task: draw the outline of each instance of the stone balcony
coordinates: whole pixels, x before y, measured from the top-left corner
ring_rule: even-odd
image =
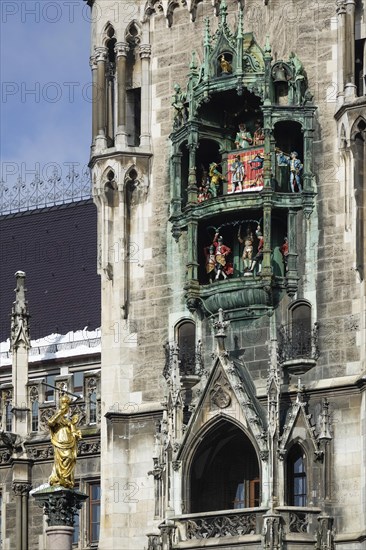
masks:
[[[332,518],[321,515],[321,509],[313,507],[280,506],[269,512],[268,508],[260,507],[181,515],[171,518],[160,525],[160,530],[169,550],[212,548],[219,550],[236,548],[241,550],[245,548],[252,550],[262,548],[278,548],[284,543],[288,549],[322,549],[322,534],[325,525],[327,532],[332,533]],[[276,541],[280,546],[267,546],[270,541]]]
[[[177,549],[190,548],[214,547],[216,548],[225,547],[229,544],[230,548],[234,546],[243,547],[243,545],[254,548],[258,547],[261,540],[261,534],[263,527],[263,516],[267,512],[267,508],[247,508],[245,509],[228,510],[217,512],[209,512],[198,514],[187,514],[172,519],[176,528],[172,547]]]
[[[287,325],[281,325],[278,332],[278,359],[283,368],[291,375],[302,375],[315,366],[320,353],[318,345],[318,323],[314,323],[312,327],[302,323],[294,323]]]

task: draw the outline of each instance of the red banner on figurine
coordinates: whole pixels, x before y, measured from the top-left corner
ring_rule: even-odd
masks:
[[[264,185],[263,171],[264,153],[264,146],[252,147],[249,149],[236,151],[228,154],[228,194],[232,193],[254,191],[260,191]]]

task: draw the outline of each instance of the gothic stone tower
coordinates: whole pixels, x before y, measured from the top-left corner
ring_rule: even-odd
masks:
[[[122,2],[89,0],[92,24],[91,67],[94,81],[93,134],[91,161],[94,199],[98,209],[99,253],[98,267],[102,282],[102,350],[101,513],[100,550],[231,548],[361,550],[365,543],[365,305],[364,301],[365,50],[365,7],[361,0],[299,2],[294,0],[187,2],[166,1]]]

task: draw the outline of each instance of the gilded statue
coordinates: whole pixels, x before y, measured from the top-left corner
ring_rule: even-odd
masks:
[[[220,58],[220,65],[222,74],[228,74],[232,73],[232,67],[231,63],[227,60],[226,59],[224,54],[222,54]]]
[[[71,400],[67,395],[63,395],[60,399],[60,407],[53,416],[49,419],[48,423],[51,435],[51,441],[54,451],[54,463],[52,472],[49,481],[50,486],[56,485],[68,488],[74,488],[74,478],[76,462],[78,441],[82,438],[81,431],[76,428],[79,419],[76,414],[69,418],[69,413]]]

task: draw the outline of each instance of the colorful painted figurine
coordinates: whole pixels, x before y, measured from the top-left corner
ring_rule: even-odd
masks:
[[[251,135],[249,131],[247,131],[246,126],[244,123],[240,123],[239,126],[239,130],[236,135],[235,140],[235,142],[236,148],[241,149],[246,149],[250,147],[253,143],[253,140]]]
[[[217,168],[219,165],[214,162],[209,165],[210,188],[210,192],[212,197],[217,197],[220,193],[220,183],[223,179],[222,175]]]
[[[227,261],[228,256],[231,252],[230,248],[223,244],[223,237],[216,233],[214,239],[213,244],[215,248],[216,273],[215,280],[218,280],[221,276],[225,279],[227,279],[227,276],[232,273],[232,266]]]
[[[249,273],[254,273],[255,266],[258,264],[257,274],[258,272],[258,275],[261,271],[263,256],[264,238],[262,234],[260,225],[257,226],[256,235],[258,240],[258,244],[257,253],[254,258],[251,264],[251,266],[248,272]]]
[[[206,272],[209,278],[209,282],[212,283],[215,278],[216,274],[216,260],[215,247],[213,244],[208,247],[205,248],[206,264]]]
[[[259,120],[257,120],[255,124],[255,130],[253,136],[253,144],[257,146],[262,145],[264,144],[264,140],[265,138],[263,129]]]
[[[242,238],[241,233],[241,226],[239,227],[238,234],[238,239],[241,244],[244,244],[244,248],[243,250],[242,257],[244,265],[244,271],[249,270],[252,260],[253,248],[253,242],[254,238],[250,227],[248,224],[247,228],[245,238]]]
[[[304,166],[298,158],[298,154],[296,151],[292,151],[289,155],[278,150],[279,154],[277,155],[278,161],[281,165],[287,164],[290,168],[290,186],[293,193],[295,192],[295,182],[298,191],[302,193],[301,179],[300,175]]]
[[[285,272],[289,271],[288,270],[288,260],[289,248],[288,239],[286,236],[284,239],[284,242],[280,248],[280,251],[283,257],[284,264],[285,268]]]
[[[231,193],[240,192],[243,190],[243,184],[245,176],[245,171],[243,163],[240,160],[240,155],[236,155],[234,162],[230,165],[230,172],[232,173],[232,177],[231,181],[232,185]]]
[[[202,176],[201,182],[198,185],[197,203],[201,203],[210,198],[211,198],[210,187],[210,181],[208,177],[208,174],[206,170],[204,170]]]

